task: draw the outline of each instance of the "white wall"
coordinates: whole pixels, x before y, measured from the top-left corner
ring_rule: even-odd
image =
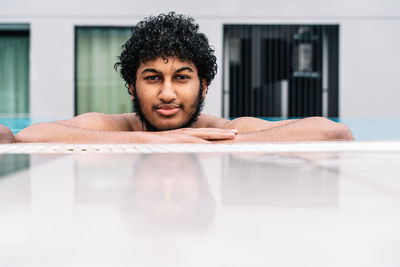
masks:
[[[35,118],[47,118],[54,119],[71,117],[74,112],[74,49],[73,42],[74,30],[73,25],[62,20],[47,19],[45,20],[35,20],[31,22],[31,32],[30,78],[30,102],[31,116]]]
[[[352,1],[338,0],[306,0],[258,1],[254,0],[236,1],[223,0],[216,2],[212,0],[194,1],[180,1],[176,0],[166,1],[157,0],[152,2],[125,0],[102,1],[96,0],[65,0],[61,1],[47,0],[0,0],[0,23],[29,23],[31,27],[31,81],[30,85],[31,115],[36,118],[68,118],[73,116],[74,106],[74,25],[133,25],[145,16],[173,10],[194,16],[202,29],[208,36],[211,44],[215,47],[219,66],[219,72],[210,88],[204,112],[221,115],[222,99],[222,61],[223,23],[258,23],[262,24],[295,23],[340,24],[340,115],[345,118],[400,118],[400,110],[398,103],[400,92],[397,79],[400,73],[398,69],[400,40],[400,0],[356,0]]]
[[[394,20],[386,20],[370,19],[368,20],[356,20],[342,22],[341,32],[340,97],[340,109],[342,117],[353,118],[400,118],[400,87],[399,83],[400,75],[400,19]]]

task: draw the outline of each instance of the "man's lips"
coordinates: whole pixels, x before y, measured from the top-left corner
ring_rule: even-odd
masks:
[[[156,111],[160,114],[164,116],[171,116],[175,114],[180,111],[181,107],[179,105],[161,104],[163,105],[159,105],[156,107]]]

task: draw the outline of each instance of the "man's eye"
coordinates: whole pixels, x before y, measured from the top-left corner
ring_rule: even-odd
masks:
[[[189,79],[189,77],[185,75],[178,75],[177,74],[176,79],[181,80]]]
[[[160,79],[159,76],[149,76],[145,77],[145,80],[155,81]]]

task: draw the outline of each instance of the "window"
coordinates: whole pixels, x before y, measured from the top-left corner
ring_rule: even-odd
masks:
[[[18,25],[0,24],[0,116],[28,116],[29,112],[29,25]]]
[[[117,113],[132,112],[133,107],[127,90],[124,81],[120,78],[119,73],[114,70],[114,65],[118,60],[118,56],[120,55],[122,46],[131,35],[131,28],[125,27],[77,27],[75,30],[76,43],[75,64],[75,104],[75,111],[76,115],[88,112]]]
[[[325,116],[338,117],[338,66],[339,50],[338,39],[339,25],[225,25],[224,30],[224,101],[223,114],[227,117],[252,116],[265,117],[292,117]]]

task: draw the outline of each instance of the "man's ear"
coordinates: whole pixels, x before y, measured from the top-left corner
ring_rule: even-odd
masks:
[[[135,85],[131,84],[129,86],[129,91],[131,100],[133,101],[134,99],[134,92],[133,94],[134,90],[134,86]]]
[[[202,91],[202,98],[205,99],[208,89],[207,83],[204,79],[201,83]]]

